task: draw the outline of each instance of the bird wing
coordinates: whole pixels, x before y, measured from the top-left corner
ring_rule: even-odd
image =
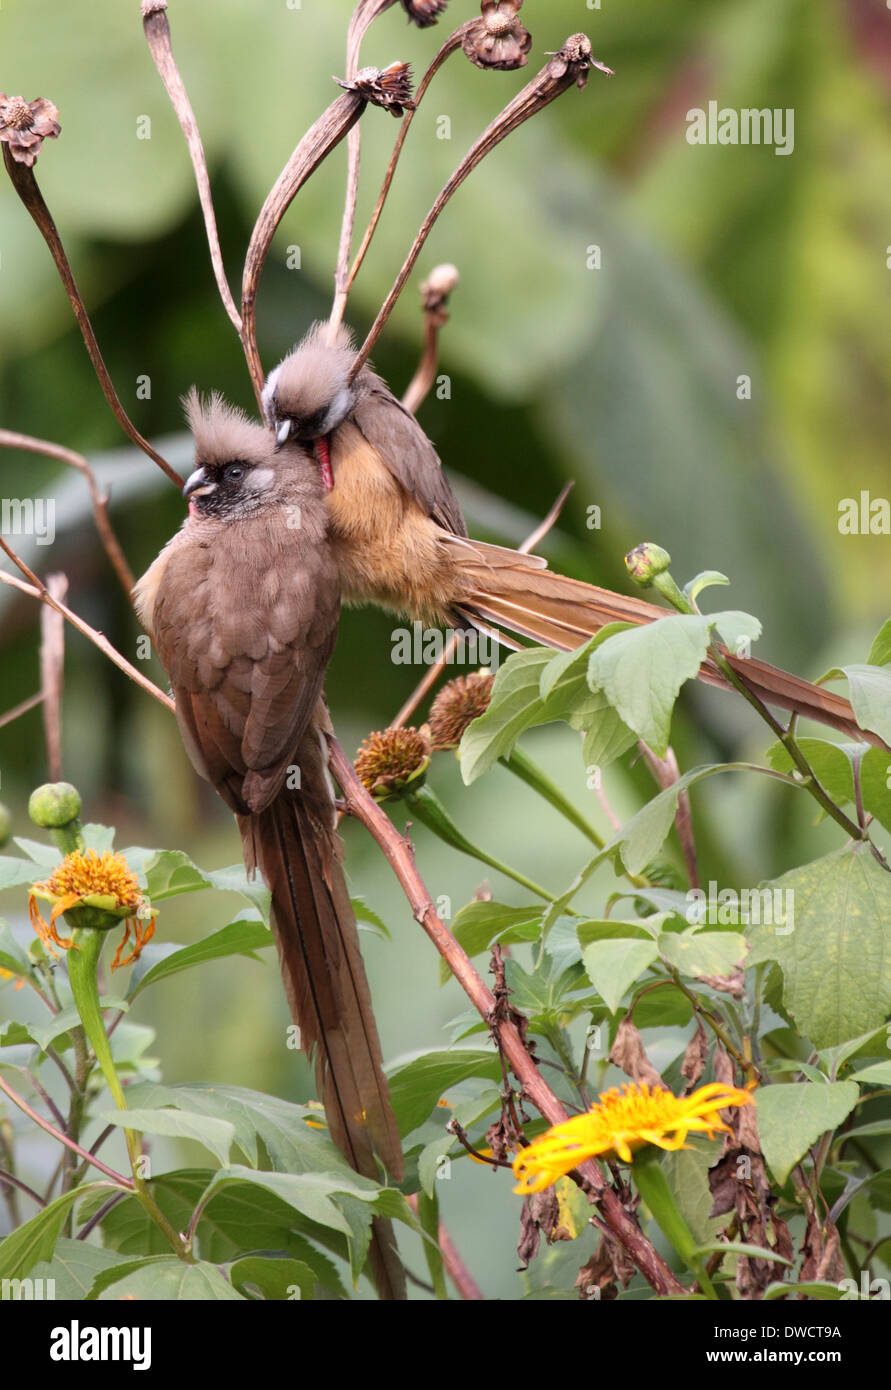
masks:
[[[156,647],[173,686],[181,731],[195,768],[212,782],[233,810],[262,810],[280,790],[322,690],[326,668],[335,645],[340,591],[331,561],[323,550],[308,550],[295,560],[293,530],[276,537],[277,523],[245,519],[222,529],[211,546],[182,530],[169,551],[167,566],[154,600],[153,624]]]
[[[467,536],[466,525],[456,497],[443,470],[441,462],[431,442],[414,417],[373,372],[366,370],[360,376],[361,391],[352,416],[358,428],[380,455],[395,478],[425,512],[447,531],[459,536]]]

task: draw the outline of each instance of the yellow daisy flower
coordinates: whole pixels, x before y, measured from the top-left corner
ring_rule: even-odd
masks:
[[[64,949],[77,948],[72,939],[59,936],[56,924],[57,918],[73,908],[92,908],[101,913],[124,920],[125,932],[112,962],[112,969],[132,963],[153,935],[156,911],[139,889],[137,878],[121,855],[107,851],[100,853],[92,849],[69,853],[47,880],[33,885],[29,898],[29,914],[32,926],[51,954],[56,955],[54,945]],[[49,924],[44,920],[37,904],[37,898],[50,902],[52,906]],[[123,960],[122,953],[133,933],[133,949]],[[96,927],[108,925],[97,921]]]
[[[684,1148],[689,1131],[706,1132],[709,1137],[729,1129],[717,1115],[721,1109],[750,1103],[753,1097],[746,1091],[717,1083],[706,1085],[687,1097],[677,1098],[667,1090],[626,1083],[620,1092],[616,1087],[602,1094],[589,1111],[555,1126],[518,1154],[512,1166],[520,1184],[513,1190],[526,1195],[549,1187],[583,1161],[593,1157],[618,1158],[630,1164],[634,1150],[649,1142],[668,1151]]]

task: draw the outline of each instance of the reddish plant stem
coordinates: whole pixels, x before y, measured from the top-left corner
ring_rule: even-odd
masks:
[[[383,851],[404,892],[415,916],[480,1014],[496,1035],[498,1044],[529,1099],[552,1126],[570,1118],[562,1103],[542,1078],[514,1023],[495,1017],[496,999],[476,970],[469,957],[439,917],[414,860],[412,848],[365,789],[336,738],[327,734],[331,771],[344,796],[349,813],[362,822]],[[574,1179],[593,1196],[605,1223],[627,1251],[651,1286],[660,1294],[683,1293],[683,1286],[651,1245],[596,1166],[590,1159],[575,1170]]]

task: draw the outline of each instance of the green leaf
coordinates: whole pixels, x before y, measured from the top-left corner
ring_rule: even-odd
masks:
[[[486,950],[496,941],[508,943],[537,940],[541,933],[542,909],[541,904],[518,908],[512,908],[493,901],[473,901],[458,911],[453,924],[453,934],[471,959]],[[443,959],[440,963],[440,984],[452,977],[448,965]]]
[[[737,1254],[755,1258],[767,1259],[773,1262],[793,1267],[793,1262],[779,1255],[769,1248],[743,1242],[733,1241],[728,1242],[718,1241],[712,1241],[699,1246],[695,1254],[700,1255],[718,1252],[728,1254]]]
[[[14,842],[28,855],[31,860],[43,869],[53,870],[62,860],[62,854],[54,845],[36,841],[23,837],[15,837]]]
[[[269,1190],[247,1183],[233,1183],[215,1194],[200,1219],[197,1233],[202,1257],[221,1264],[258,1249],[276,1251],[306,1263],[315,1271],[317,1280],[339,1298],[346,1294],[335,1264],[297,1229],[304,1226],[313,1239],[328,1245],[344,1258],[348,1255],[347,1242],[341,1234],[305,1221],[285,1202]],[[148,1253],[169,1254],[169,1244],[136,1198],[125,1198],[106,1215],[101,1224],[105,1244],[134,1259]],[[209,1171],[189,1169],[164,1174],[150,1182],[151,1193],[175,1229],[186,1230],[194,1210],[215,1174]]]
[[[891,1060],[876,1063],[852,1072],[847,1079],[864,1084],[886,1087],[891,1087]]]
[[[659,936],[659,954],[682,974],[694,978],[706,976],[729,976],[735,967],[743,962],[747,948],[745,937],[735,932],[711,932],[688,930],[681,933],[665,932]]]
[[[849,681],[851,702],[858,725],[879,734],[886,743],[891,744],[891,671],[885,666],[876,666],[869,664],[851,664],[840,668]]]
[[[872,814],[886,829],[891,829],[891,795],[889,754],[865,744],[839,745],[820,738],[797,738],[797,742],[820,782],[832,800],[842,807],[855,801],[854,764],[859,762],[861,793],[865,812]],[[794,774],[795,766],[789,753],[780,742],[767,749],[767,759],[774,769],[788,775]]]
[[[86,849],[92,849],[99,853],[109,852],[113,850],[115,834],[115,828],[93,823],[88,823],[82,826],[82,835]]]
[[[801,1294],[804,1298],[822,1301],[839,1301],[843,1296],[844,1290],[837,1284],[828,1283],[820,1281],[790,1282],[775,1282],[769,1285],[762,1296],[762,1301],[773,1301],[793,1295]]]
[[[682,684],[696,676],[707,653],[712,628],[719,628],[723,637],[735,646],[734,636],[758,637],[761,630],[760,623],[749,615],[729,611],[707,615],[676,615],[614,635],[591,654],[588,669],[588,682],[592,689],[602,691],[628,727],[647,742],[661,758],[667,752],[673,708]]]
[[[42,876],[36,871],[33,859],[24,860],[3,855],[0,859],[0,890],[32,884]],[[60,861],[57,854],[54,859],[52,867]]]
[[[372,910],[361,896],[351,897],[351,902],[358,922],[368,924],[369,928],[375,928],[375,934],[387,941],[391,941],[391,932],[379,915]]]
[[[402,1220],[414,1228],[416,1224],[404,1197],[397,1190],[381,1188],[378,1184],[355,1173],[318,1173],[286,1174],[252,1170],[234,1164],[230,1170],[217,1174],[211,1181],[205,1194],[208,1199],[232,1185],[247,1182],[272,1193],[309,1220],[340,1233],[353,1242],[359,1231],[368,1232],[373,1215],[380,1215]],[[347,1211],[347,1198],[353,1200]]]
[[[112,1182],[97,1182],[84,1185],[60,1196],[0,1242],[0,1278],[20,1278],[26,1276],[37,1262],[51,1261],[57,1239],[70,1209],[74,1203],[90,1193],[102,1190],[108,1195],[120,1189]]]
[[[55,1283],[55,1299],[60,1300],[83,1300],[88,1296],[97,1276],[104,1271],[123,1262],[119,1253],[80,1240],[60,1238],[56,1243],[52,1259],[35,1265],[30,1272],[31,1279],[53,1279]]]
[[[765,1159],[778,1182],[784,1184],[794,1166],[826,1131],[836,1129],[845,1119],[859,1100],[859,1088],[851,1081],[816,1084],[808,1082],[762,1086],[755,1094],[759,1134]]]
[[[161,850],[150,853],[144,850],[124,851],[129,862],[139,862],[139,856],[144,861],[142,871],[147,894],[154,904],[167,898],[212,887],[218,890],[235,892],[248,899],[260,912],[264,922],[269,922],[269,893],[260,879],[250,880],[241,864],[207,872],[198,868],[189,857],[180,851]]]
[[[716,773],[740,769],[738,764],[715,764],[692,768],[670,786],[655,796],[620,829],[601,854],[593,858],[592,865],[600,862],[604,855],[618,849],[626,869],[633,874],[640,873],[659,851],[673,824],[680,792],[706,777]],[[573,888],[573,894],[582,883],[587,871],[583,871]],[[562,897],[557,903],[562,907],[565,901]]]
[[[720,572],[712,570],[708,570],[699,573],[683,587],[683,593],[693,604],[700,593],[709,586],[729,586],[731,581],[727,576]]]
[[[312,1300],[317,1280],[314,1271],[302,1261],[249,1256],[232,1263],[229,1268],[229,1276],[234,1287],[246,1297],[251,1297],[251,1289],[255,1287],[260,1290],[264,1300],[277,1301]]]
[[[535,722],[543,707],[538,693],[541,674],[553,654],[544,648],[532,648],[514,654],[501,666],[496,675],[490,703],[484,714],[472,722],[463,735],[459,749],[459,758],[463,780],[468,786],[496,763],[498,759],[508,753],[522,732]]]
[[[4,925],[0,929],[0,968],[9,971],[14,975],[20,978],[29,978],[32,973],[30,962],[8,926]]]
[[[97,1117],[104,1123],[145,1133],[198,1141],[212,1153],[224,1167],[228,1165],[231,1146],[235,1137],[234,1126],[226,1121],[179,1109],[130,1109],[105,1111]]]
[[[243,1295],[236,1290],[215,1265],[202,1261],[189,1265],[174,1256],[161,1256],[118,1265],[99,1275],[94,1284],[91,1298],[101,1301],[118,1301],[124,1299],[171,1302],[188,1301],[244,1301]]]
[[[891,663],[891,617],[885,622],[873,640],[867,659],[867,665],[881,667]]]
[[[785,927],[779,930],[766,925],[752,926],[745,932],[752,948],[748,963],[752,965],[768,960],[778,961],[783,973],[783,1003],[802,1034],[818,1048],[832,1047],[878,1027],[891,1011],[891,876],[878,865],[866,845],[850,845],[814,862],[791,871],[765,886],[793,896],[782,899],[794,905]]]
[[[148,985],[208,961],[239,954],[256,960],[255,951],[275,945],[270,929],[257,916],[245,914],[231,923],[199,940],[181,948],[160,947],[164,954],[160,958],[153,954],[153,946],[145,947],[132,972],[128,996],[131,1000]]]
[[[275,1170],[296,1173],[316,1171],[352,1171],[324,1131],[311,1127],[308,1122],[319,1123],[319,1111],[244,1088],[211,1083],[164,1086],[149,1082],[128,1087],[127,1102],[136,1108],[172,1106],[227,1122],[234,1131],[234,1139],[252,1166],[259,1166],[262,1161],[257,1139],[261,1141]]]
[[[42,1051],[46,1051],[53,1041],[81,1024],[80,1013],[75,1005],[70,1005],[59,1012],[46,1024],[29,1024],[29,1030]],[[127,1010],[129,1006],[126,1000],[111,996],[101,996],[100,1004],[103,1009]]]
[[[410,1133],[426,1120],[446,1091],[471,1077],[481,1077],[491,1080],[500,1080],[502,1076],[501,1064],[497,1055],[490,1051],[456,1049],[449,1051],[433,1051],[425,1053],[390,1072],[388,1078],[391,1100],[403,1136]]]
[[[615,940],[595,941],[583,950],[583,963],[589,978],[612,1013],[616,1012],[623,997],[628,989],[658,957],[659,951],[655,942],[620,938]]]

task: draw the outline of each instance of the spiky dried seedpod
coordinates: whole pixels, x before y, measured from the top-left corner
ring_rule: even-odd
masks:
[[[525,66],[532,41],[531,36],[517,16],[523,0],[482,0],[480,17],[465,26],[462,41],[462,48],[466,56],[478,67],[499,70],[512,70]]]
[[[465,676],[456,678],[443,687],[434,701],[429,715],[429,726],[432,743],[436,750],[457,746],[469,724],[485,712],[490,702],[494,681],[494,674],[488,670],[480,670]]]
[[[408,728],[388,729],[371,733],[363,742],[356,756],[354,764],[357,774],[365,787],[378,799],[401,792],[409,786],[419,786],[429,764],[431,747],[427,729]]]
[[[396,117],[402,117],[406,109],[413,109],[412,92],[412,71],[410,63],[394,62],[382,70],[372,67],[366,67],[359,70],[352,82],[335,77],[337,84],[347,90],[355,93],[366,101],[390,111]]]
[[[13,160],[32,168],[46,138],[57,138],[60,132],[57,107],[44,97],[29,102],[20,96],[9,96],[0,92],[0,141],[6,145]]]

